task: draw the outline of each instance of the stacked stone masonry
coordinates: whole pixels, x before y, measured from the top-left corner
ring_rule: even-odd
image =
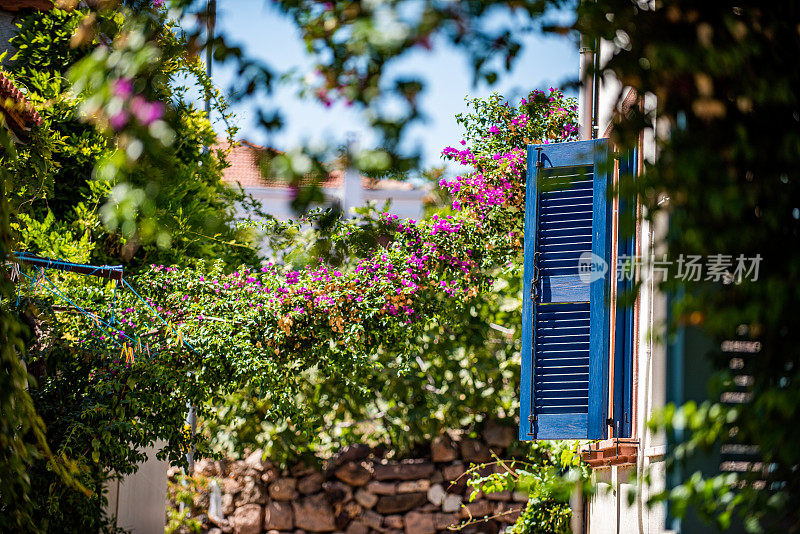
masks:
[[[195,481],[202,490],[195,495],[191,513],[209,534],[345,533],[350,534],[434,534],[475,519],[488,518],[465,526],[461,532],[468,534],[501,532],[518,518],[527,500],[527,494],[502,493],[487,495],[479,494],[476,500],[469,502],[471,491],[463,474],[472,464],[490,463],[482,469],[483,474],[499,468],[492,463],[491,451],[503,458],[514,438],[513,428],[488,423],[481,440],[445,433],[430,443],[430,454],[423,458],[393,461],[364,445],[352,445],[323,463],[324,468],[319,470],[300,465],[287,469],[277,469],[258,449],[241,461],[197,461]],[[214,510],[209,511],[211,480],[216,480],[221,490],[221,516],[215,517]],[[178,469],[170,471],[171,486],[177,479]]]

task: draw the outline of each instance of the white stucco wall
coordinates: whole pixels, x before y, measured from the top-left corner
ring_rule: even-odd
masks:
[[[14,49],[9,42],[12,37],[16,34],[17,29],[15,25],[15,15],[9,12],[0,10],[0,54],[7,51],[7,53],[2,63],[8,63],[9,60],[14,53]]]
[[[379,209],[385,205],[388,200],[392,200],[388,212],[403,219],[421,220],[424,210],[423,201],[426,191],[419,189],[409,191],[379,190],[365,190],[363,194],[365,202],[374,202]]]
[[[364,203],[374,203],[377,209],[383,209],[387,201],[391,201],[388,212],[402,219],[408,219],[421,220],[424,210],[423,199],[427,193],[426,189],[403,190],[382,190],[362,189],[360,197]],[[286,188],[268,187],[249,187],[244,190],[261,203],[266,212],[281,220],[295,219],[297,215],[291,207],[292,200],[290,190]],[[326,197],[332,201],[341,200],[341,190],[334,188],[324,188],[323,191]],[[271,251],[265,241],[261,249],[263,253],[269,255]],[[247,218],[247,213],[240,212],[241,218]]]
[[[156,453],[165,443],[159,443],[144,450],[149,459],[139,466],[138,472],[126,477],[121,481],[115,481],[109,484],[107,488],[108,505],[107,510],[108,514],[117,518],[116,522],[117,526],[128,530],[133,534],[163,534],[166,522],[167,478],[168,462],[156,459]]]
[[[666,349],[659,335],[666,322],[666,297],[657,290],[652,271],[642,269],[642,284],[639,297],[636,367],[638,379],[636,383],[636,423],[635,436],[638,440],[637,465],[611,466],[594,469],[594,475],[598,484],[598,493],[589,499],[585,532],[592,534],[659,534],[671,532],[666,528],[666,513],[663,505],[647,507],[649,496],[662,490],[666,481],[664,459],[666,448],[664,436],[652,434],[646,427],[646,422],[656,410],[664,405],[666,400]],[[601,137],[608,129],[615,111],[615,105],[628,90],[611,75],[604,75],[599,82],[598,109],[598,130]],[[658,258],[662,251],[654,248],[667,228],[667,218],[662,216],[652,224],[642,221],[639,231],[639,255],[645,259],[654,253]],[[645,132],[641,157],[650,163],[657,157],[656,130],[655,126]],[[601,64],[605,64],[617,49],[614,43],[604,41],[601,45]],[[648,473],[653,485],[639,487],[636,482],[640,473]],[[644,103],[646,110],[654,110],[655,98],[645,94]],[[634,496],[633,502],[628,501],[630,495]]]
[[[638,466],[634,465],[606,467],[595,469],[593,473],[596,482],[597,492],[590,500],[587,517],[586,532],[593,534],[665,534],[669,532],[665,527],[666,514],[663,505],[647,506],[649,496],[663,489],[664,473],[663,451],[652,449],[645,453],[644,469],[648,472],[655,482],[654,486],[639,489],[636,483]]]
[[[665,527],[666,515],[663,505],[647,507],[650,496],[664,489],[665,477],[664,455],[666,451],[664,435],[654,434],[647,429],[646,422],[652,415],[654,410],[664,405],[666,398],[666,348],[657,335],[666,321],[666,305],[665,296],[657,290],[651,272],[643,269],[638,316],[639,329],[637,342],[638,350],[636,365],[638,374],[636,393],[636,436],[638,440],[637,465],[610,466],[594,469],[593,474],[597,483],[598,491],[588,502],[586,532],[590,534],[660,534],[669,532]],[[656,219],[654,230],[644,221],[641,231],[641,251],[643,256],[649,256],[652,242],[658,242],[657,237],[666,229],[666,218]],[[651,486],[638,487],[636,481],[639,472],[648,474],[652,482]],[[628,501],[630,496],[635,496],[633,502]]]
[[[363,189],[360,195],[364,202],[374,202],[379,209],[383,207],[388,200],[392,200],[388,212],[401,218],[409,218],[418,220],[422,217],[424,208],[423,199],[426,193],[425,189],[403,190],[383,190]],[[249,187],[244,190],[262,203],[264,210],[279,219],[285,220],[295,218],[296,214],[291,207],[291,192],[288,188],[268,187]],[[337,199],[341,196],[340,190],[331,188],[324,188],[323,191],[326,197],[332,200]]]

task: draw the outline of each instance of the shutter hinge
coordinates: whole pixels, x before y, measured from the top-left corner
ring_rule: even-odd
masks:
[[[606,425],[609,426],[613,427],[615,426],[615,422],[614,419],[609,417],[606,421]]]
[[[537,153],[536,167],[541,169],[544,165],[542,160],[541,157],[543,149],[542,147],[536,147]]]
[[[538,297],[538,283],[540,279],[539,258],[540,254],[539,250],[533,253],[533,276],[531,282],[530,292],[531,298],[534,302]]]
[[[529,424],[529,430],[528,434],[529,436],[533,436],[535,435],[533,425],[534,427],[534,424],[537,420],[537,416],[533,414],[532,414],[528,416]]]

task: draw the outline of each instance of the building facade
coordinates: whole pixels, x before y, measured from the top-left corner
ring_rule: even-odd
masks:
[[[424,209],[424,199],[427,194],[427,190],[407,182],[388,179],[372,179],[347,170],[334,168],[320,185],[327,201],[331,204],[338,203],[346,213],[350,214],[352,208],[372,202],[379,210],[389,203],[388,212],[399,217],[418,220],[422,217]],[[248,194],[261,203],[265,211],[278,219],[285,220],[297,217],[291,205],[294,196],[291,188],[281,179],[267,177],[262,170],[264,159],[272,150],[246,141],[239,141],[229,145],[225,144],[215,147],[223,150],[228,167],[224,171],[223,181],[234,187],[239,186]]]
[[[665,405],[710,400],[707,387],[712,371],[707,355],[712,347],[707,336],[689,326],[669,330],[670,296],[658,290],[668,268],[663,242],[670,222],[664,212],[650,218],[635,198],[621,197],[614,186],[623,178],[635,180],[642,174],[645,162],[656,162],[659,140],[670,133],[657,119],[645,129],[634,149],[623,151],[609,140],[615,114],[628,115],[636,106],[647,116],[655,115],[655,96],[638,94],[608,74],[592,75],[591,65],[605,65],[616,52],[615,44],[602,41],[598,51],[583,48],[580,102],[582,141],[529,147],[526,225],[523,329],[520,439],[571,439],[592,440],[582,451],[582,458],[591,466],[596,492],[591,496],[573,495],[573,532],[596,534],[645,534],[707,532],[710,528],[690,508],[686,516],[678,519],[664,503],[648,505],[653,496],[670,489],[698,470],[705,475],[748,470],[748,460],[729,446],[666,467],[671,445],[663,434],[651,431],[646,423]],[[639,281],[635,299],[617,299],[634,286]],[[733,367],[741,347],[726,348],[731,355]],[[734,524],[728,532],[743,532],[741,525]],[[633,227],[633,236],[621,229]]]

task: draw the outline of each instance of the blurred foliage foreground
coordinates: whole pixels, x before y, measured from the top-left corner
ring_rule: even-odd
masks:
[[[534,92],[514,106],[497,97],[469,102],[473,112],[459,118],[467,133],[460,147],[444,150],[445,157],[469,164],[476,170],[451,182],[434,183],[429,216],[422,222],[403,221],[367,208],[355,219],[341,221],[325,212],[312,212],[300,222],[241,224],[234,217],[236,205],[253,206],[251,223],[263,215],[251,199],[222,185],[223,152],[203,149],[216,141],[207,119],[186,97],[189,87],[210,93],[224,119],[226,106],[161,10],[143,24],[164,25],[155,38],[159,55],[131,43],[138,20],[122,11],[97,12],[97,35],[75,43],[88,12],[57,10],[24,17],[14,43],[18,50],[9,73],[41,110],[46,126],[33,132],[29,145],[9,146],[2,156],[7,175],[8,248],[81,262],[126,265],[125,284],[59,272],[24,269],[14,288],[4,286],[4,313],[14,314],[26,327],[4,335],[22,336],[8,355],[23,354],[29,377],[10,390],[44,421],[46,443],[17,422],[6,434],[20,438],[14,448],[22,486],[0,492],[3,528],[69,532],[116,528],[104,511],[104,483],[135,471],[147,444],[167,442],[158,456],[183,465],[190,446],[199,454],[237,454],[249,447],[264,447],[274,460],[293,462],[353,442],[390,443],[400,456],[447,427],[472,427],[489,413],[512,421],[516,412],[520,290],[515,268],[521,249],[526,143],[574,136],[575,104],[556,91]],[[81,69],[103,57],[116,59],[114,76],[103,78],[102,88],[90,87],[94,74]],[[280,262],[261,262],[253,251],[258,225],[267,235]],[[201,423],[198,435],[191,436],[183,423],[189,404],[197,406]],[[98,53],[94,39],[116,43]],[[150,136],[155,144],[142,143],[136,136]]]
[[[620,148],[633,148],[641,133],[656,125],[659,156],[636,182],[619,184],[638,193],[645,217],[667,212],[671,221],[666,243],[670,255],[759,254],[763,259],[760,279],[724,286],[703,281],[670,281],[662,288],[675,296],[671,326],[692,325],[703,330],[717,347],[724,339],[759,342],[760,353],[741,359],[746,384],[737,386],[725,353],[711,353],[718,389],[744,388],[750,402],[734,405],[715,403],[669,407],[654,423],[674,440],[669,465],[678,465],[697,452],[732,441],[756,447],[762,462],[739,475],[691,474],[662,495],[679,515],[691,507],[723,529],[738,517],[749,531],[791,531],[800,526],[796,407],[800,398],[800,331],[792,326],[800,298],[800,214],[797,171],[800,167],[800,62],[800,10],[793,0],[765,7],[758,1],[717,2],[600,0],[573,5],[556,1],[427,3],[410,10],[407,3],[277,2],[278,7],[294,18],[315,58],[321,78],[310,90],[322,101],[348,100],[366,111],[390,148],[398,143],[405,126],[421,116],[415,106],[422,82],[406,79],[383,85],[385,64],[409,51],[428,47],[438,35],[468,51],[477,75],[494,82],[498,56],[508,68],[522,47],[516,37],[537,26],[488,24],[491,8],[517,6],[524,17],[539,24],[547,6],[575,8],[578,22],[560,32],[581,31],[591,43],[604,38],[617,53],[603,68],[655,104],[615,119],[612,137]],[[376,219],[377,232],[395,237],[384,253],[368,242],[360,248],[365,267],[379,273],[367,305],[355,306],[347,299],[357,264],[321,274],[318,266],[284,273],[273,268],[255,277],[237,270],[234,293],[259,284],[293,293],[252,310],[222,298],[202,279],[204,266],[150,273],[135,281],[141,291],[170,302],[173,323],[199,319],[192,303],[217,302],[219,315],[241,313],[268,332],[232,322],[225,329],[199,328],[195,339],[183,330],[151,326],[153,317],[135,309],[126,327],[155,329],[162,349],[157,359],[113,362],[114,344],[59,325],[70,320],[50,318],[48,336],[38,336],[35,323],[26,341],[7,303],[16,301],[12,286],[3,281],[3,428],[2,519],[14,528],[34,528],[33,509],[52,519],[44,528],[99,517],[99,483],[111,473],[128,473],[139,458],[128,446],[166,437],[171,444],[165,452],[178,462],[190,441],[179,428],[187,401],[211,407],[246,380],[269,400],[253,402],[267,414],[307,415],[316,405],[300,401],[316,382],[298,379],[310,373],[368,395],[369,381],[385,368],[427,379],[426,361],[413,371],[420,340],[448,338],[447,330],[431,331],[431,324],[450,325],[508,262],[518,251],[520,160],[511,143],[497,160],[479,159],[495,133],[488,124],[478,124],[473,146],[448,152],[453,158],[479,157],[476,174],[456,183],[457,215],[400,228],[397,221]],[[10,225],[54,224],[54,231],[75,236],[50,240],[74,248],[89,227],[88,246],[148,265],[208,257],[211,247],[225,257],[246,240],[232,223],[231,204],[215,204],[224,197],[212,159],[197,167],[209,128],[172,88],[177,64],[202,80],[202,71],[187,50],[204,46],[199,33],[187,35],[188,47],[169,28],[164,11],[147,2],[127,2],[74,17],[61,11],[27,20],[36,44],[18,48],[34,62],[41,42],[59,41],[43,53],[51,55],[16,80],[43,110],[54,110],[48,131],[75,137],[60,149],[57,138],[45,133],[17,152],[7,139],[2,161],[6,183],[29,178],[31,193],[63,172],[51,195],[79,192],[88,201],[52,202],[52,223],[10,188],[0,220],[7,249],[36,239],[12,234]],[[270,86],[274,76],[219,36],[213,43],[215,52],[239,65],[242,96]],[[569,138],[568,120],[551,120],[559,114],[532,94],[535,109],[522,110],[536,129],[527,141]],[[300,318],[299,287],[314,289],[334,278],[335,302],[318,302],[316,329]],[[37,455],[59,466],[58,456],[73,458],[91,498],[65,487]],[[47,315],[41,285],[33,284],[16,317]],[[422,260],[413,288],[390,276],[398,259],[417,261]],[[312,158],[277,158],[295,184],[314,167]],[[378,112],[388,95],[409,106],[398,121]],[[393,398],[352,419],[389,420]],[[18,358],[27,345],[31,381],[27,395]],[[467,265],[452,265],[456,243],[476,254]],[[342,335],[374,350],[354,354],[335,342]],[[386,169],[391,153],[371,153],[363,165]],[[191,217],[174,198],[207,198]],[[358,329],[365,322],[391,342],[383,347]],[[107,305],[113,287],[95,287],[95,307]],[[47,424],[48,453],[28,396]],[[481,379],[499,389],[507,367]],[[159,257],[170,243],[182,252],[165,262]],[[519,116],[495,125],[499,132],[511,132]],[[427,243],[437,250],[434,258],[415,247]],[[410,412],[395,420],[414,428]],[[277,126],[278,118],[261,115],[265,126]],[[405,350],[390,352],[385,348],[401,340]],[[248,347],[243,358],[230,347]],[[442,389],[433,374],[429,386]],[[458,304],[443,311],[437,303]],[[239,336],[234,344],[220,334]],[[236,426],[233,412],[225,424]],[[299,195],[302,204],[316,197]],[[274,361],[262,358],[271,349]]]

